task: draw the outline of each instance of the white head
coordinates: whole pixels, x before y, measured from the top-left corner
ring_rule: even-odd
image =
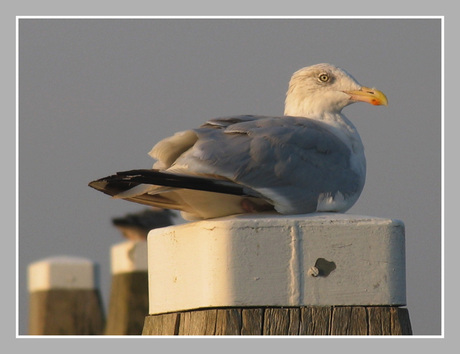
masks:
[[[290,81],[285,103],[285,115],[294,116],[298,116],[321,119],[330,114],[335,114],[340,113],[343,108],[352,103],[359,101],[366,102],[376,105],[387,105],[387,100],[384,94],[377,90],[361,86],[354,78],[343,70],[330,64],[323,63],[303,68],[294,73]]]

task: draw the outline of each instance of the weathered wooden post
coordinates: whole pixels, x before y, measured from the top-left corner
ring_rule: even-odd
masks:
[[[105,335],[141,335],[143,328],[144,319],[148,311],[148,287],[147,264],[147,234],[151,229],[173,225],[174,211],[157,208],[149,208],[137,213],[130,214],[112,219],[113,224],[128,241],[114,245],[111,250],[111,263],[112,279],[108,313],[105,331]]]
[[[144,320],[145,316],[148,312],[148,289],[147,266],[147,242],[145,241],[126,241],[113,246],[111,252],[111,261],[112,279],[108,313],[105,331],[105,335],[139,335],[142,333]]]
[[[145,318],[143,335],[403,335],[412,334],[405,297],[405,244],[404,225],[401,221],[362,216],[326,213],[296,216],[241,216],[210,220],[153,230],[149,234],[148,243],[149,271],[149,315]]]
[[[29,334],[34,335],[95,335],[102,334],[104,325],[104,317],[99,290],[95,287],[96,267],[94,262],[83,258],[69,257],[65,256],[48,258],[31,264],[28,270],[28,279],[30,299],[29,320]]]

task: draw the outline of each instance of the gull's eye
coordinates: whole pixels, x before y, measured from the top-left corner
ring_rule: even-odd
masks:
[[[328,74],[324,73],[322,74],[320,74],[318,78],[321,82],[328,82],[330,80],[330,76]]]

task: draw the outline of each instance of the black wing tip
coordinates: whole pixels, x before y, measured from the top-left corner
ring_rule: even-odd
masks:
[[[117,174],[105,177],[89,182],[88,186],[96,190],[111,196],[113,196],[122,192],[130,189],[140,184],[132,180],[122,172],[121,174],[117,173]]]
[[[249,196],[245,187],[233,182],[229,180],[179,174],[175,174],[152,169],[138,169],[136,170],[122,171],[110,176],[99,179],[89,183],[90,187],[112,196],[132,188],[140,184],[146,184],[163,186],[177,188],[189,189],[228,194],[243,196]]]
[[[105,189],[106,185],[107,185],[107,181],[103,178],[104,179],[100,179],[89,182],[88,185],[90,187],[97,190],[101,190]]]

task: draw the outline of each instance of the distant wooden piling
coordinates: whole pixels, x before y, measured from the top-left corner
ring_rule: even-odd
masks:
[[[412,335],[405,291],[405,245],[404,224],[397,220],[339,214],[313,214],[302,216],[242,216],[210,220],[153,230],[149,233],[148,244],[149,270],[149,314],[145,319],[142,335]]]
[[[95,286],[95,264],[87,259],[72,257],[54,257],[33,263],[29,266],[28,275],[30,303],[29,308],[29,335],[97,335],[102,334],[104,326],[104,315],[99,291]]]
[[[144,319],[148,312],[148,286],[147,263],[147,245],[146,241],[126,241],[113,246],[111,253],[111,259],[112,279],[107,320],[105,331],[105,335],[140,335],[143,329]]]

